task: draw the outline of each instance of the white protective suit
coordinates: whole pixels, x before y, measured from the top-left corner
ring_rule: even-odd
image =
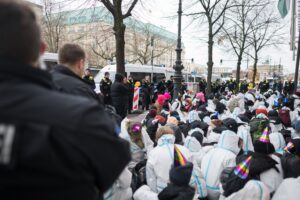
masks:
[[[195,121],[201,121],[200,117],[199,116],[199,112],[195,110],[193,110],[189,112],[188,115],[188,122],[191,123]]]
[[[126,140],[130,143],[130,149],[132,158],[131,162],[127,165],[130,170],[135,167],[136,164],[141,161],[144,160],[153,148],[154,143],[152,141],[149,136],[147,132],[143,127],[142,130],[142,139],[145,147],[142,149],[133,142],[131,140],[129,135],[127,131],[126,125],[129,121],[130,120],[126,118],[122,121],[121,126],[121,132],[120,137]]]
[[[158,194],[152,191],[150,187],[148,185],[144,185],[141,187],[134,193],[133,198],[135,200],[158,200]]]
[[[270,194],[268,189],[262,182],[254,180],[249,180],[251,181],[248,181],[244,188],[232,194],[228,197],[227,198],[223,197],[219,199],[221,200],[270,200]]]
[[[254,148],[250,132],[250,126],[248,125],[242,125],[238,127],[238,131],[237,134],[243,141],[243,147],[242,147],[245,153],[248,153],[250,151],[254,152]]]
[[[186,137],[184,144],[185,147],[190,151],[194,161],[196,161],[197,164],[199,168],[201,167],[201,163],[203,156],[204,158],[205,153],[202,149],[202,147],[200,143],[196,138],[189,135],[189,136]]]
[[[272,199],[273,200],[299,200],[300,198],[300,177],[296,178],[289,178],[284,180],[279,187],[275,193]]]
[[[132,175],[130,171],[126,167],[123,171],[120,176],[110,189],[104,194],[104,200],[131,200],[132,196],[132,190],[130,184],[131,186]]]
[[[185,123],[186,122],[186,118],[181,110],[181,106],[182,106],[181,102],[176,99],[176,101],[172,104],[171,109],[171,111],[177,111],[178,115],[179,113],[180,121],[181,121]]]
[[[283,154],[285,146],[286,146],[286,143],[282,134],[278,132],[274,132],[269,135],[270,141],[273,145],[275,149],[276,153]]]
[[[239,137],[234,132],[227,130],[228,131],[223,131],[219,140],[217,147],[211,151],[203,157],[201,166],[201,170],[204,176],[204,181],[205,179],[208,192],[208,197],[213,200],[218,199],[220,194],[220,190],[219,186],[220,182],[219,178],[224,168],[228,167],[232,167],[236,166],[236,155],[239,153],[240,149],[238,146]]]
[[[158,141],[157,147],[154,148],[150,153],[148,157],[146,168],[146,173],[147,183],[151,190],[156,193],[160,193],[167,185],[169,181],[169,172],[174,161],[174,147],[175,137],[172,135],[163,135]],[[196,188],[196,195],[203,197],[207,197],[207,192],[205,183],[201,172],[188,149],[180,145],[176,145],[186,159],[194,164],[194,167],[191,180],[190,185]]]
[[[283,170],[281,164],[280,158],[278,156],[274,155],[270,155],[271,158],[275,160],[278,164],[276,165],[277,169],[278,167],[279,173],[274,169],[273,168],[266,171],[260,174],[260,179],[268,188],[271,194],[272,193],[276,191],[276,190],[282,182],[283,180]]]

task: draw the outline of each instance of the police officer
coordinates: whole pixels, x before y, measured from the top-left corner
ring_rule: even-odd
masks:
[[[144,109],[149,110],[149,106],[151,102],[151,96],[152,88],[150,80],[150,76],[146,76],[144,80],[142,82],[142,95],[143,99],[142,103],[142,107],[143,111]]]
[[[166,86],[168,91],[172,96],[173,94],[174,86],[173,79],[173,75],[172,77],[171,75],[170,80],[167,81]]]
[[[83,79],[89,86],[90,84],[90,87],[94,90],[96,88],[94,78],[89,69],[86,69],[85,71],[85,75],[84,75]]]
[[[112,104],[111,99],[111,88],[112,82],[109,77],[110,76],[109,72],[105,72],[105,75],[103,79],[101,80],[100,84],[100,88],[102,95],[103,93],[104,104],[109,105],[107,104],[111,105]]]
[[[263,82],[260,82],[259,87],[261,95],[262,94],[268,91],[270,88],[270,87],[269,83],[266,79],[265,77]]]
[[[157,88],[158,94],[164,94],[167,88],[166,85],[166,79],[164,76],[163,80],[158,83]]]
[[[128,112],[130,115],[133,105],[134,89],[134,82],[132,78],[132,76],[128,76],[127,84],[128,90],[129,91],[128,94],[129,97],[128,102],[129,100],[128,105]]]

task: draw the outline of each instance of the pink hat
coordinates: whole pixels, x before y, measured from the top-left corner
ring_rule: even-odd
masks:
[[[196,98],[200,100],[201,102],[205,102],[205,97],[203,93],[201,92],[200,92],[196,94]]]
[[[166,92],[164,94],[165,99],[167,100],[171,99],[171,97],[170,93]]]
[[[165,101],[166,100],[164,95],[158,95],[157,100],[157,101],[159,105],[163,105]]]

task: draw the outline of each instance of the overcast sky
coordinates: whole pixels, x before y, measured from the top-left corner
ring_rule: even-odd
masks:
[[[133,13],[133,16],[143,21],[155,24],[163,27],[177,34],[177,20],[178,0],[142,0],[136,7]],[[192,23],[189,17],[183,17],[182,33],[182,37],[186,52],[185,59],[189,59],[194,58],[195,62],[202,65],[206,65],[207,59],[207,44],[206,40],[207,34],[207,30],[205,26],[200,24]],[[289,49],[290,14],[282,21],[286,24],[285,30],[288,36],[285,41],[285,44],[263,50],[261,57],[261,62],[269,58],[271,59],[271,64],[275,64],[278,65],[281,59],[281,64],[285,66],[286,71],[294,72],[295,67],[295,63],[292,59],[294,54]],[[218,46],[215,41],[214,52],[214,67],[224,66],[232,67],[236,67],[236,57],[231,53],[226,51],[223,46]],[[82,8],[83,7],[82,3],[88,0],[56,0],[59,2],[67,2],[67,6],[66,9]],[[196,5],[191,8],[191,0],[183,0],[184,7],[186,13],[192,9],[198,9]],[[245,69],[247,65],[246,58],[242,67]],[[42,2],[42,0],[29,0],[36,2]],[[249,67],[253,61],[249,59]],[[223,65],[219,64],[221,59],[223,60]],[[276,4],[273,8],[277,10]]]

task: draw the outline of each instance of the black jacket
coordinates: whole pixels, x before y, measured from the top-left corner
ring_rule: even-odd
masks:
[[[58,86],[58,88],[67,93],[72,94],[83,96],[88,98],[93,99],[99,102],[102,102],[99,97],[91,88],[91,86],[86,83],[86,81],[79,77],[69,69],[61,65],[57,65],[51,72],[53,79],[54,83]]]
[[[158,199],[161,200],[192,200],[195,194],[195,190],[192,188],[188,186],[182,187],[171,184],[169,184],[163,191],[158,194]]]
[[[112,104],[115,106],[127,106],[128,104],[128,95],[129,91],[127,86],[121,82],[115,81],[112,85],[111,90]]]
[[[114,128],[109,119],[97,102],[84,98],[60,93],[54,90],[50,75],[43,71],[27,66],[0,62],[0,123],[1,143],[5,141],[5,145],[0,147],[0,193],[1,199],[18,200],[64,200],[68,199],[77,200],[95,200],[113,184],[130,160],[129,144],[115,135]],[[4,151],[8,153],[6,158],[2,157]],[[5,140],[9,137],[13,140]]]
[[[284,172],[284,178],[296,178],[300,176],[300,158],[297,156],[293,154],[287,153],[285,153],[281,158],[282,167]]]

